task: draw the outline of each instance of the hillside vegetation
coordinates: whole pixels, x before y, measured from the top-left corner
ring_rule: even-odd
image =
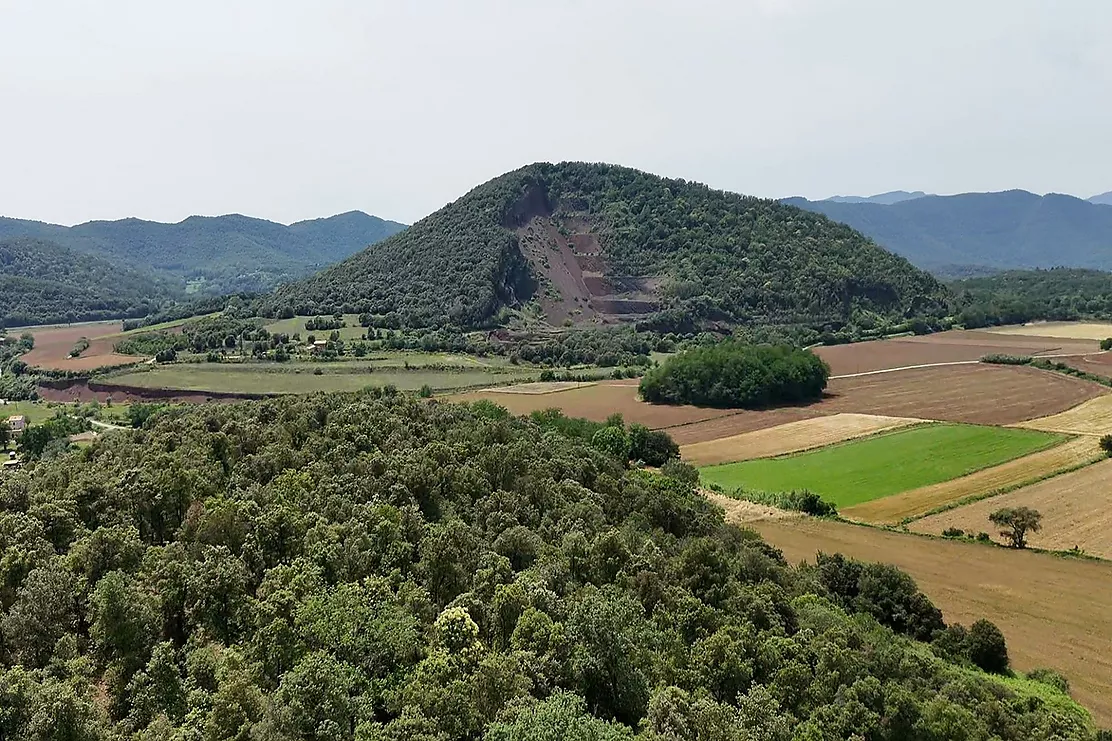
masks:
[[[0,479],[0,699],[0,732],[5,739],[286,739],[373,740],[678,739],[974,739],[1087,741],[1096,738],[1085,713],[1050,683],[996,677],[1009,666],[1004,638],[990,622],[951,627],[908,577],[894,568],[823,556],[816,567],[794,568],[755,535],[724,524],[722,512],[681,481],[623,467],[624,460],[486,404],[469,407],[366,395],[320,396],[164,411],[148,418],[143,429],[108,434],[83,451],[59,456]]]
[[[935,280],[846,227],[795,208],[616,166],[580,163],[538,164],[511,172],[482,185],[403,232],[307,280],[282,287],[260,304],[261,311],[273,315],[350,313],[396,314],[404,326],[454,325],[481,326],[501,319],[500,311],[536,300],[554,323],[637,319],[664,331],[714,323],[842,325],[871,312],[891,319],[942,312],[947,293]]]
[[[1057,321],[1084,319],[1112,319],[1112,273],[1093,270],[1057,268],[1052,270],[1009,271],[990,276],[955,281],[950,284],[957,297],[957,305],[961,307],[956,319],[968,328],[999,324],[1016,324],[1038,319]]]
[[[958,266],[975,266],[1001,269],[1069,267],[1112,270],[1112,207],[1056,193],[1040,196],[1022,190],[1014,191],[921,197],[887,205],[868,203],[811,202],[800,198],[785,199],[786,203],[820,213],[858,229],[886,248],[905,257],[920,267],[952,274],[960,272]]]
[[[193,216],[173,225],[130,218],[117,221],[94,221],[71,227],[0,217],[0,237],[22,236],[49,239],[79,252],[99,257],[116,265],[157,274],[206,293],[226,293],[267,290],[278,283],[300,277],[338,261],[404,228],[405,226],[359,212],[352,212],[323,219],[299,222],[289,226],[239,215],[212,217]]]
[[[153,278],[74,251],[45,240],[26,238],[0,239],[0,326],[12,326],[83,321],[146,315],[154,305],[174,294],[164,283]]]

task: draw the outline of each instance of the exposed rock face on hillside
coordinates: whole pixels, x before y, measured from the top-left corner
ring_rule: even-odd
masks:
[[[479,187],[401,233],[309,279],[283,287],[261,303],[263,312],[327,313],[339,310],[396,316],[405,326],[489,326],[504,308],[517,309],[534,301],[551,325],[640,321],[660,329],[687,331],[700,326],[773,323],[839,326],[867,314],[894,318],[943,311],[947,291],[932,278],[846,226],[796,208],[611,165],[579,163],[540,163],[503,175]]]

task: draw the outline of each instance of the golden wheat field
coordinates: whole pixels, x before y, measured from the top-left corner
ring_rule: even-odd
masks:
[[[1085,340],[1101,340],[1112,336],[1112,323],[1090,322],[1039,322],[1023,325],[1014,325],[981,330],[995,334]]]
[[[1060,413],[1019,423],[1015,425],[1044,431],[1083,435],[1102,435],[1112,433],[1112,395],[1107,394],[1092,399]]]

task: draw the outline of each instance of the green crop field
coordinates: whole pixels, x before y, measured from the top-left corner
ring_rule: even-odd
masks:
[[[339,362],[311,364],[246,363],[242,364],[172,364],[98,379],[103,383],[148,388],[174,389],[187,391],[268,394],[306,393],[318,391],[354,391],[370,386],[393,385],[401,390],[416,390],[427,384],[436,391],[472,388],[535,380],[539,372],[532,369],[505,369],[481,367],[450,369],[375,367],[365,363]]]
[[[720,485],[728,490],[740,488],[769,491],[810,490],[839,507],[845,507],[952,479],[1050,447],[1064,440],[1065,436],[1022,429],[950,424],[931,424],[894,432],[794,455],[705,467],[700,471],[703,482]]]

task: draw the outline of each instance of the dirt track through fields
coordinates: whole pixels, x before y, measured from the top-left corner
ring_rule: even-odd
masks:
[[[773,427],[718,439],[681,446],[681,458],[694,465],[702,466],[761,458],[802,451],[922,422],[916,419],[846,413],[801,420]]]
[[[981,617],[995,622],[1005,634],[1014,667],[1022,671],[1047,666],[1063,672],[1070,682],[1073,696],[1091,710],[1098,724],[1112,726],[1112,588],[1112,564],[1064,558],[1027,551],[1021,552],[979,544],[941,540],[810,518],[794,520],[765,520],[749,524],[771,544],[781,549],[790,561],[813,560],[816,551],[839,552],[858,559],[894,564],[914,576],[919,586],[944,613],[946,621],[969,625]]]
[[[849,519],[878,524],[897,524],[908,518],[922,515],[934,509],[973,496],[1034,482],[1049,475],[1099,460],[1103,456],[1094,438],[1082,437],[1012,461],[959,478],[868,502],[845,509],[840,513]],[[986,529],[983,521],[974,532]],[[986,502],[996,502],[1000,497],[994,497]]]
[[[1086,553],[1112,559],[1112,459],[1005,494],[977,502],[914,522],[909,526],[913,531],[937,534],[952,526],[971,532],[987,531],[999,542],[1004,542],[987,518],[993,511],[1005,507],[1028,507],[1038,510],[1042,515],[1041,531],[1029,535],[1029,544],[1034,547],[1055,550],[1067,550],[1078,547]]]
[[[1025,421],[1019,426],[1046,431],[1095,436],[1112,433],[1112,395],[1104,395],[1093,399],[1055,415]]]

